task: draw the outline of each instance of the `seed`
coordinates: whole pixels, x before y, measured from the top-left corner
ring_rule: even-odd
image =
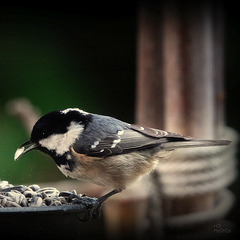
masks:
[[[19,204],[20,204],[21,206],[22,202],[26,202],[26,198],[23,194],[19,193],[20,194],[16,194],[15,201]]]
[[[49,205],[52,206],[61,206],[63,204],[59,201],[57,200],[53,202]]]
[[[77,195],[77,193],[75,189],[74,191],[73,189],[72,194]]]
[[[0,189],[3,189],[13,187],[13,185],[8,183],[8,181],[0,181]]]
[[[11,198],[15,198],[16,197],[16,193],[11,191],[10,192],[6,192],[6,196],[10,197]]]
[[[63,204],[67,204],[67,200],[63,197],[60,197],[58,198],[62,205]]]
[[[47,196],[50,197],[58,197],[59,195],[59,191],[55,188],[51,187],[48,187],[40,189],[36,192],[39,193],[43,192],[46,193]]]
[[[38,196],[42,197],[44,199],[48,197],[48,195],[44,192],[40,192],[42,193],[38,193]]]
[[[34,184],[27,186],[22,185],[14,186],[10,184],[6,181],[0,181],[0,208],[9,207],[30,207],[53,206],[60,206],[66,204],[79,204],[88,205],[92,198],[87,197],[86,194],[77,194],[77,190],[67,191],[63,191],[59,192],[56,188],[50,187],[40,188],[38,184]]]
[[[0,195],[0,199],[4,200],[5,199],[7,201],[11,201],[11,198],[8,196],[1,194]]]
[[[5,205],[7,201],[7,200],[8,199],[5,198],[1,199],[1,206],[5,207]]]
[[[33,185],[29,185],[28,187],[35,192],[39,190],[40,188],[40,186],[36,184],[31,184]]]
[[[26,198],[33,198],[34,196],[38,196],[38,194],[37,193],[33,191],[27,191],[29,190],[26,191],[23,193]]]
[[[63,191],[59,193],[59,196],[62,197],[68,197],[73,194],[71,193],[73,192],[64,191]]]
[[[20,205],[23,207],[27,207],[28,206],[28,202],[26,198],[22,200]]]
[[[34,207],[40,207],[42,204],[42,198],[40,197],[34,196],[31,200],[29,204],[29,206]]]
[[[21,207],[18,203],[9,201],[8,200],[5,204],[5,207]]]
[[[47,197],[47,198],[44,199],[44,203],[48,206],[51,205],[51,204],[53,200],[52,199]]]

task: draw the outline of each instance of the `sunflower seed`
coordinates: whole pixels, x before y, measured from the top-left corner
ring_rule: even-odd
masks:
[[[53,200],[53,199],[47,197],[47,198],[44,199],[44,203],[48,206],[50,206],[52,204]]]
[[[38,207],[42,206],[42,201],[43,201],[41,197],[34,196],[31,200],[29,204],[29,206],[34,207]]]
[[[87,194],[77,194],[77,190],[67,191],[60,191],[53,187],[49,187],[41,188],[37,184],[33,184],[28,186],[21,185],[15,186],[7,182],[9,181],[0,181],[0,208],[15,207],[30,207],[53,206],[60,206],[66,204],[84,204],[92,200],[85,195]]]
[[[39,190],[40,188],[40,186],[36,184],[33,184],[28,186],[31,190],[35,192]]]
[[[5,203],[5,207],[21,207],[18,203],[10,201],[8,201]]]
[[[7,198],[3,198],[1,199],[0,200],[1,202],[0,203],[2,207],[5,207],[6,201],[7,203]]]
[[[49,206],[61,206],[62,204],[60,201],[56,200],[57,201],[53,201]]]
[[[59,193],[59,196],[62,197],[68,197],[73,194],[71,193],[73,192],[64,191],[63,191]]]
[[[42,193],[43,192],[49,197],[58,197],[59,195],[59,191],[55,188],[51,187],[48,187],[40,189],[36,192],[38,193]]]
[[[33,191],[27,191],[29,190],[26,191],[23,193],[26,198],[33,198],[34,196],[38,196],[38,194],[37,193]]]

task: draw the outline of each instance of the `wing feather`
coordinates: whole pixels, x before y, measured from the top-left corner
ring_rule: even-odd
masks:
[[[193,138],[174,133],[167,131],[156,129],[148,127],[142,127],[134,124],[130,124],[131,128],[132,129],[141,133],[145,135],[157,138],[167,137],[170,138],[178,138],[188,140],[193,140]]]
[[[153,147],[165,142],[174,141],[182,141],[191,140],[192,138],[187,137],[177,134],[157,129],[151,128],[146,128],[136,125],[125,124],[127,125],[119,131],[119,129],[108,133],[102,140],[96,135],[96,139],[92,142],[86,142],[84,146],[82,144],[82,139],[76,142],[73,147],[75,151],[79,153],[83,153],[90,156],[101,157],[105,157],[107,156],[130,152],[135,150],[139,150]]]

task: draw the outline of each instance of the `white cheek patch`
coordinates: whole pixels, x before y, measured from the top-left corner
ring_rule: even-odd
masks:
[[[68,152],[70,147],[71,147],[82,132],[84,128],[84,126],[78,123],[74,122],[72,122],[68,128],[68,130],[66,133],[62,134],[54,134],[45,139],[40,140],[39,143],[41,146],[46,148],[49,150],[53,150],[55,151],[57,155],[62,155],[67,152]]]

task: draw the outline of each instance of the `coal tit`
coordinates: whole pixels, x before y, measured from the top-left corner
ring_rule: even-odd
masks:
[[[101,185],[110,187],[115,190],[101,197],[101,203],[112,195],[123,190],[131,183],[137,180],[143,175],[149,173],[155,169],[159,160],[165,157],[176,148],[197,147],[223,145],[227,145],[231,141],[221,140],[199,140],[166,131],[129,124],[114,118],[90,113],[84,111],[77,108],[69,108],[64,110],[51,112],[45,115],[38,120],[33,127],[30,139],[18,148],[15,154],[15,161],[23,154],[33,149],[37,149],[51,156],[62,173],[72,178],[86,180]]]

